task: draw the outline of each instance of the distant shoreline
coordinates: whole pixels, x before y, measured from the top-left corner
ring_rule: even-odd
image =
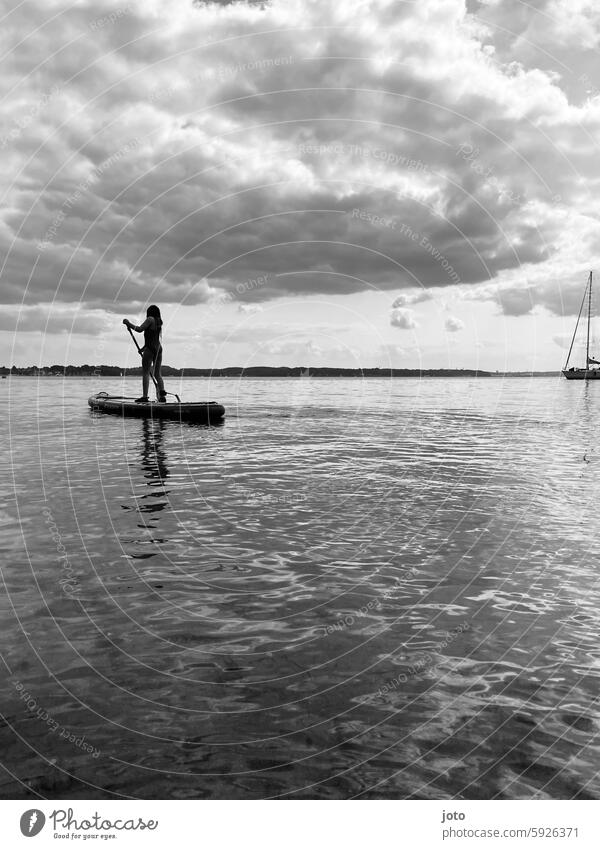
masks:
[[[163,365],[162,374],[167,378],[307,378],[385,378],[408,377],[416,378],[435,377],[497,378],[506,377],[560,377],[561,371],[527,372],[494,372],[470,369],[394,369],[376,368],[352,369],[329,367],[231,367],[220,369],[178,369]],[[4,377],[110,377],[141,377],[141,368],[121,368],[114,366],[55,366],[40,367],[35,366],[16,368],[0,367],[0,375]]]

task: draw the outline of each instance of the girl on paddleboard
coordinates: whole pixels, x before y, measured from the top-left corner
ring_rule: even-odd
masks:
[[[142,358],[142,364],[143,396],[135,400],[139,403],[148,402],[148,392],[150,376],[153,373],[158,386],[157,393],[159,402],[166,402],[166,394],[161,373],[162,357],[162,346],[161,341],[162,321],[159,308],[155,305],[151,305],[147,308],[146,319],[139,327],[135,325],[127,319],[123,319],[123,324],[139,333],[144,332],[144,346],[141,350]]]

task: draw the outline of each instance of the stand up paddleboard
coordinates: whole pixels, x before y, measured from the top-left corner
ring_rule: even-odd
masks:
[[[146,417],[156,419],[169,419],[196,422],[206,424],[214,424],[222,422],[225,414],[225,409],[222,405],[215,402],[145,402],[136,402],[133,398],[109,395],[103,391],[89,397],[88,402],[93,411],[135,417]]]
[[[215,402],[182,402],[177,394],[165,392],[165,396],[170,395],[176,398],[178,402],[169,402],[137,401],[133,398],[121,396],[112,396],[105,392],[101,392],[89,397],[88,402],[93,411],[135,417],[145,417],[155,419],[169,419],[181,421],[195,422],[209,425],[221,423],[225,414],[225,410],[223,406]],[[142,351],[137,342],[126,319],[123,319],[125,324],[139,354],[142,355]],[[158,395],[159,386],[152,370],[150,374]]]

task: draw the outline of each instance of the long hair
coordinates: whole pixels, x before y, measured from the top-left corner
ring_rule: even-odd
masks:
[[[163,324],[159,307],[156,305],[150,305],[147,309],[146,315],[154,318],[156,322],[159,333],[161,332]]]

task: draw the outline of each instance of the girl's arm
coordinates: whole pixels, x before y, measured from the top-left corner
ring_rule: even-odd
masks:
[[[145,319],[142,325],[138,326],[135,325],[127,319],[123,319],[123,324],[124,324],[137,332],[142,332],[153,323],[154,319],[150,316]]]

